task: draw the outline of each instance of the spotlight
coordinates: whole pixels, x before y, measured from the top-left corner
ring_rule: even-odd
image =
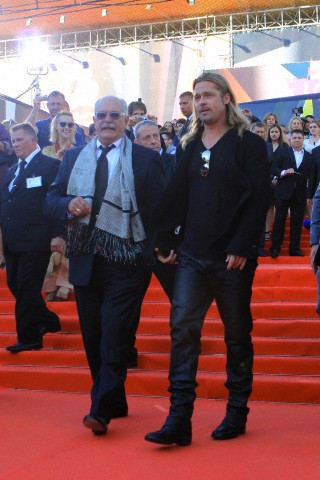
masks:
[[[61,15],[60,17],[60,21],[61,25],[63,23],[65,23],[66,17],[63,15]]]
[[[145,9],[146,8],[148,10],[152,8],[152,6],[153,5],[150,4],[146,5]]]
[[[191,5],[195,5],[195,1],[197,0],[187,0],[187,4]]]
[[[30,26],[32,23],[32,19],[28,19],[26,22],[26,26]]]
[[[102,9],[101,16],[102,14],[102,18],[103,17],[107,16],[107,12],[108,13],[106,9]]]

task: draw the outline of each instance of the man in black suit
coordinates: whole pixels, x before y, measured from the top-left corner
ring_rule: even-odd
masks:
[[[143,120],[137,124],[134,128],[134,134],[135,138],[134,142],[138,144],[154,150],[160,153],[165,175],[166,183],[169,182],[173,174],[175,167],[175,159],[173,155],[167,154],[165,150],[161,146],[161,139],[159,130],[158,126],[154,121],[150,120]]]
[[[313,148],[312,153],[311,153],[314,160],[313,161],[313,170],[311,175],[310,184],[310,198],[313,198],[317,190],[320,180],[320,146]]]
[[[272,258],[277,258],[280,252],[284,236],[286,219],[290,207],[290,235],[289,254],[292,256],[305,256],[300,249],[301,232],[306,202],[311,205],[311,194],[310,180],[314,165],[312,155],[307,152],[303,149],[304,136],[302,130],[293,130],[290,136],[291,148],[283,150],[281,155],[275,157],[273,165],[273,174],[277,179],[277,184],[274,191],[275,211],[275,218],[272,237],[272,244],[270,248],[270,253]]]
[[[221,440],[234,438],[245,433],[248,411],[247,403],[252,389],[253,348],[251,339],[252,321],[250,306],[252,284],[257,264],[258,244],[269,204],[270,174],[265,143],[259,136],[247,131],[249,125],[236,105],[235,98],[230,86],[222,76],[211,72],[205,72],[194,81],[194,93],[195,121],[192,136],[185,137],[177,151],[178,162],[174,176],[154,214],[155,232],[154,245],[162,250],[158,254],[159,259],[167,262],[176,260],[177,226],[181,226],[180,243],[178,247],[178,264],[170,320],[172,342],[169,374],[171,401],[169,416],[161,429],[147,434],[145,440],[166,445],[190,445],[192,438],[191,419],[194,406],[198,360],[201,348],[200,340],[203,321],[214,298],[224,325],[227,354],[227,380],[225,385],[229,391],[226,416],[220,425],[212,433],[212,438]],[[161,254],[163,249],[171,254]]]
[[[72,149],[65,153],[57,178],[48,195],[46,210],[51,217],[59,219],[69,219],[67,238],[67,254],[69,258],[69,278],[74,287],[82,334],[93,381],[90,413],[84,417],[83,424],[95,434],[105,434],[111,418],[127,416],[128,412],[124,385],[127,372],[126,358],[133,311],[149,281],[151,272],[146,259],[141,257],[149,227],[151,213],[164,189],[164,178],[159,153],[132,143],[124,133],[128,119],[126,102],[116,97],[108,96],[100,99],[95,103],[94,120],[97,136],[83,149]]]
[[[185,134],[189,132],[191,122],[192,118],[193,108],[193,93],[189,91],[188,91],[181,93],[179,97],[179,104],[181,112],[186,118],[186,122],[179,132],[179,138],[182,139],[182,138]]]
[[[60,321],[56,314],[48,310],[42,296],[41,291],[50,256],[50,241],[52,249],[59,251],[62,247],[62,238],[58,235],[63,234],[63,225],[53,225],[43,214],[43,203],[48,190],[58,171],[60,163],[58,160],[47,157],[42,154],[37,144],[37,133],[31,124],[26,123],[15,125],[12,129],[11,137],[13,147],[19,162],[10,169],[4,182],[1,198],[1,225],[8,287],[16,299],[15,312],[18,343],[7,347],[8,352],[16,353],[27,350],[37,350],[42,348],[42,336],[48,332],[56,332],[60,330]]]

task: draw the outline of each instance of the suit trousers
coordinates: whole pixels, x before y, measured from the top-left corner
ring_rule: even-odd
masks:
[[[89,284],[85,286],[74,286],[76,300],[84,344],[93,382],[91,393],[92,404],[90,413],[102,417],[109,422],[115,409],[126,405],[124,385],[127,373],[126,362],[128,347],[128,338],[131,331],[132,313],[149,281],[150,275],[149,269],[140,266],[130,265],[125,266],[109,263],[101,256],[96,255]]]
[[[164,264],[158,262],[154,267],[150,268],[150,275],[148,284],[145,290],[142,294],[139,303],[137,303],[135,311],[133,312],[132,325],[132,330],[129,337],[129,354],[134,349],[135,351],[136,332],[139,324],[141,312],[142,303],[146,292],[151,280],[152,271],[156,277],[159,281],[170,302],[172,302],[172,297],[173,293],[176,270],[176,265]]]
[[[290,209],[290,238],[289,251],[296,250],[300,248],[301,233],[306,201],[301,201],[297,197],[295,189],[289,199],[275,199],[275,217],[272,238],[272,248],[280,249],[283,242],[286,220],[289,207]]]
[[[227,380],[225,385],[229,391],[228,408],[234,408],[246,412],[246,405],[252,389],[253,370],[253,347],[251,338],[252,320],[250,305],[252,290],[252,284],[257,264],[256,260],[248,260],[243,270],[235,269],[228,271],[224,260],[200,260],[183,253],[179,257],[170,321],[172,342],[169,377],[170,383],[171,402],[170,415],[178,417],[191,418],[193,411],[193,406],[196,395],[195,390],[197,386],[196,377],[199,356],[201,349],[201,331],[205,316],[214,298],[224,326],[224,338],[227,350]]]
[[[5,253],[7,283],[10,290],[16,300],[15,309],[15,313],[18,342],[28,344],[41,342],[40,327],[46,327],[48,330],[56,328],[60,323],[59,318],[56,314],[48,309],[44,300],[41,292],[50,256],[50,251],[46,252],[16,252],[6,248]]]

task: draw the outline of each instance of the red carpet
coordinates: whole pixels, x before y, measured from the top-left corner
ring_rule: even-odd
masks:
[[[253,400],[284,402],[320,403],[320,321],[315,311],[316,295],[316,280],[309,266],[308,232],[304,229],[302,247],[307,256],[302,258],[286,256],[288,245],[287,239],[280,256],[274,260],[269,257],[260,259],[253,290],[252,309],[254,320],[253,336],[255,352]],[[5,284],[4,271],[0,273],[0,387],[73,392],[90,392],[91,381],[84,352],[74,301],[54,303],[50,306],[60,315],[62,322],[62,333],[45,335],[43,351],[26,352],[15,355],[6,352],[3,347],[16,342],[13,299]],[[144,303],[137,339],[137,346],[139,350],[139,368],[128,373],[127,390],[129,394],[166,396],[168,384],[167,378],[170,346],[169,327],[169,303],[157,280],[153,279]],[[225,348],[223,340],[223,328],[214,303],[209,310],[203,331],[202,346],[198,377],[199,387],[196,395],[201,398],[226,398],[225,382]]]
[[[89,480],[98,478],[116,480],[235,480],[318,480],[320,468],[319,443],[320,421],[320,406],[272,404],[251,402],[247,433],[237,439],[223,442],[212,441],[210,437],[211,431],[221,421],[225,407],[224,402],[205,400],[196,401],[193,422],[193,444],[188,447],[160,447],[143,441],[145,433],[160,427],[165,418],[168,407],[168,399],[133,397],[129,398],[130,417],[114,420],[110,425],[108,434],[104,437],[96,437],[82,426],[82,416],[88,412],[89,395],[82,395],[4,390],[0,390],[1,418],[0,480]]]

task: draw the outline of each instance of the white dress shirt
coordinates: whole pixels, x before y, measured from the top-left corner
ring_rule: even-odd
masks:
[[[109,183],[114,170],[120,158],[120,149],[122,142],[122,138],[121,138],[107,146],[109,146],[113,144],[115,147],[107,154],[108,166],[108,183]],[[97,139],[96,160],[97,158],[97,161],[101,154],[101,151],[100,146],[104,147],[98,139]]]
[[[13,179],[10,183],[8,187],[8,188],[10,192],[12,188],[16,179],[20,172],[20,170],[22,159],[19,159],[17,168],[15,172],[15,175]],[[40,152],[41,150],[39,146],[29,155],[29,156],[25,158],[26,164],[25,168],[27,168],[27,167],[36,154]]]

